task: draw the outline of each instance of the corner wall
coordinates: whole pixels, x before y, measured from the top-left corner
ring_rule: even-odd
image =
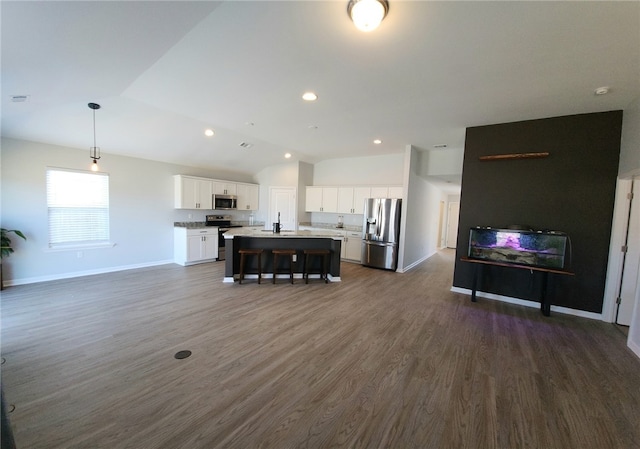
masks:
[[[438,248],[438,232],[440,216],[440,201],[447,201],[447,194],[428,182],[423,172],[428,166],[429,153],[418,150],[408,144],[405,154],[405,193],[402,208],[402,227],[399,258],[399,271],[406,271],[435,254]]]

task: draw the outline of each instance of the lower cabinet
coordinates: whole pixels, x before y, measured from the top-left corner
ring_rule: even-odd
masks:
[[[343,241],[341,243],[341,251],[340,258],[346,260],[354,262],[361,263],[362,251],[362,233],[358,231],[351,231],[332,229],[332,232],[343,237]],[[314,230],[326,232],[327,228],[308,226],[299,226],[299,230]]]
[[[362,237],[360,232],[346,231],[343,243],[342,248],[341,258],[348,260],[357,262],[361,262],[362,244]]]
[[[218,256],[218,227],[212,227],[205,229],[200,228],[196,229],[191,229],[179,227],[174,227],[174,262],[181,265],[187,265],[212,261],[216,260]]]

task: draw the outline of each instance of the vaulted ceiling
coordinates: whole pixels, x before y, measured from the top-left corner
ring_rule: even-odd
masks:
[[[293,159],[313,163],[328,159],[399,153],[410,143],[422,150],[463,151],[465,127],[563,115],[623,109],[640,95],[640,2],[528,2],[390,1],[389,13],[378,29],[367,34],[357,30],[346,13],[346,1],[163,1],[155,2],[69,1],[2,1],[2,136],[87,149],[93,144],[92,112],[86,104],[95,101],[103,107],[96,113],[96,135],[103,154],[118,154],[187,165],[256,173],[266,166],[283,163],[287,151]],[[300,95],[310,89],[319,95],[316,102],[304,102]],[[594,95],[595,88],[610,86],[608,95]],[[25,102],[15,102],[12,96],[28,96]],[[215,131],[213,138],[203,135],[207,127]]]

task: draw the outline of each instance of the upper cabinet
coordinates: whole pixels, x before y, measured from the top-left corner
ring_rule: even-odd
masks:
[[[237,210],[259,210],[259,185],[251,184],[237,183]]]
[[[402,186],[375,186],[371,188],[371,198],[402,198],[403,190]]]
[[[338,187],[322,187],[310,186],[306,188],[305,212],[338,212]]]
[[[237,210],[259,210],[259,184],[238,183],[221,180],[182,175],[174,175],[175,191],[175,208],[184,209],[202,209],[213,210],[212,194],[233,195],[237,195]]]
[[[354,189],[353,187],[338,187],[338,198],[337,213],[353,213]]]
[[[341,186],[337,187],[317,186],[308,186],[306,189],[306,197],[305,212],[331,212],[349,214],[363,214],[364,210],[364,203],[366,198],[402,198],[403,188],[400,186]]]
[[[364,198],[371,198],[371,187],[338,187],[338,213],[358,214],[362,214],[364,209]]]
[[[203,209],[212,210],[213,181],[209,179],[178,175],[174,175],[175,192],[174,201],[174,207],[181,209]]]
[[[233,195],[237,195],[237,184],[232,182],[222,181],[217,181],[217,180],[213,182],[213,193],[218,194]]]

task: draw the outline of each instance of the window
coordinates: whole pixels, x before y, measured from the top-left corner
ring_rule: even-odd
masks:
[[[49,241],[49,248],[55,248],[86,246],[99,246],[109,244],[109,178],[107,174],[49,168],[47,172],[47,194]]]

